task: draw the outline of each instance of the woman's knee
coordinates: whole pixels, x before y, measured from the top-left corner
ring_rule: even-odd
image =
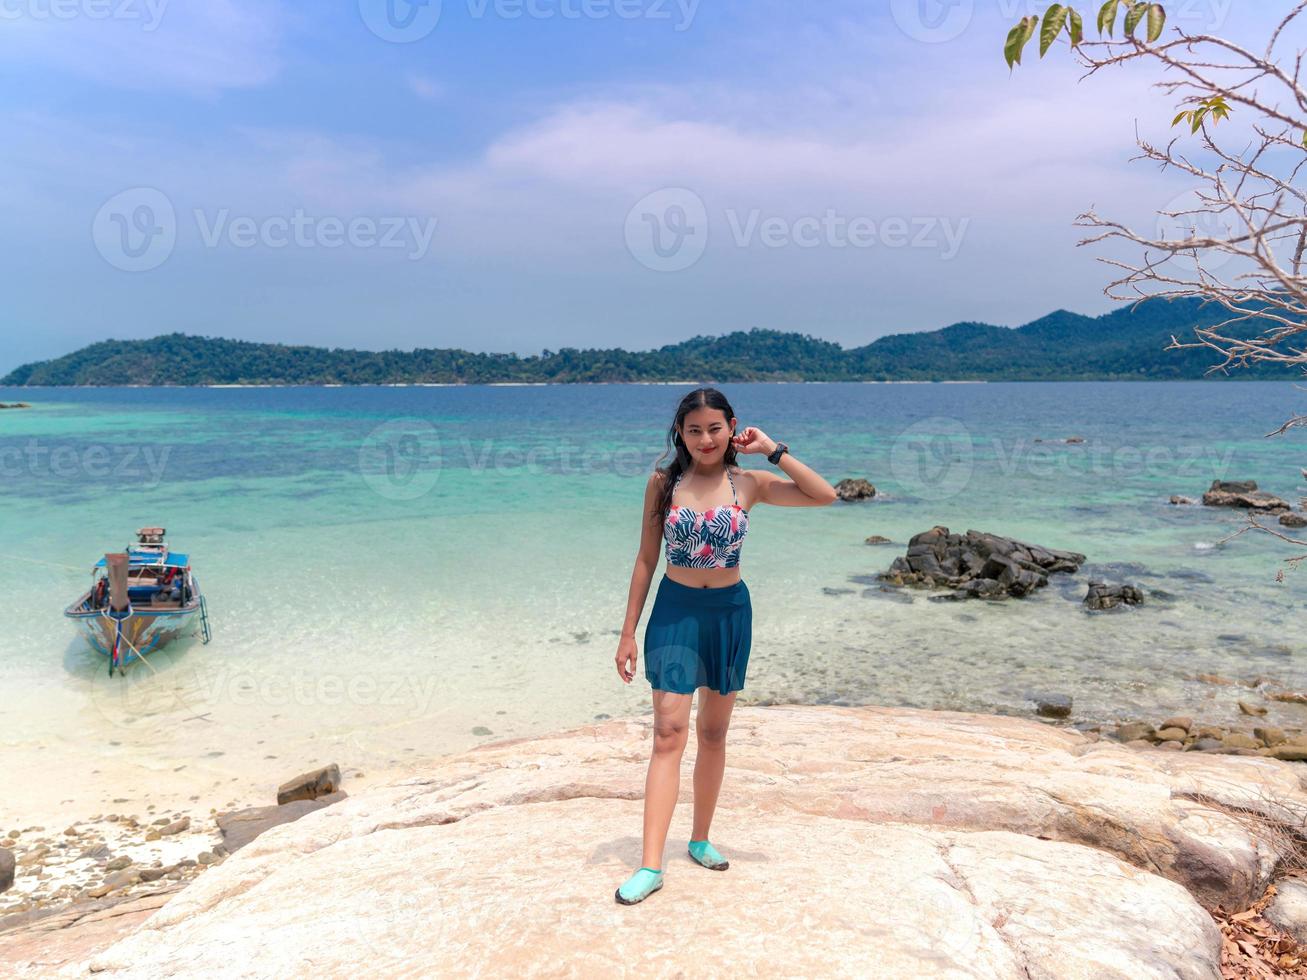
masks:
[[[663,753],[678,752],[684,749],[688,734],[688,722],[679,719],[668,718],[655,720],[654,729],[654,753]]]
[[[715,749],[724,747],[726,740],[728,728],[728,724],[700,723],[696,728],[698,743],[701,748]]]

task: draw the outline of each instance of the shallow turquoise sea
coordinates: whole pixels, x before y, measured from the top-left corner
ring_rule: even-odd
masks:
[[[639,531],[641,494],[684,386],[2,390],[0,401],[29,400],[33,409],[0,412],[0,740],[35,771],[78,773],[91,785],[154,773],[236,793],[258,777],[326,759],[376,772],[492,738],[529,734],[647,708],[647,684],[622,685],[612,663]],[[881,490],[875,501],[813,509],[757,508],[742,562],[756,610],[746,701],[874,703],[1028,714],[1032,692],[1071,694],[1076,722],[1187,713],[1232,722],[1244,690],[1195,681],[1204,671],[1307,688],[1307,568],[1275,580],[1291,546],[1254,532],[1220,544],[1244,522],[1237,512],[1167,504],[1173,492],[1197,498],[1213,479],[1252,479],[1295,504],[1306,494],[1304,434],[1264,438],[1304,404],[1293,383],[833,384],[724,386],[742,425],[758,425],[831,480],[863,475]],[[174,549],[189,552],[210,603],[216,637],[155,655],[149,669],[111,680],[61,616],[101,553],[122,548],[139,525],[165,524]],[[936,524],[989,531],[1087,554],[1087,567],[1023,601],[947,603],[881,590],[874,580],[913,534]],[[1079,604],[1091,574],[1153,590],[1144,608],[1091,616]],[[1270,721],[1307,725],[1302,707],[1274,705]],[[898,547],[865,545],[868,534],[887,535]]]

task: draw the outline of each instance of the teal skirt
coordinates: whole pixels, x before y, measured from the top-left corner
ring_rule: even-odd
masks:
[[[743,689],[751,644],[752,611],[749,592],[743,580],[726,587],[705,588],[680,585],[664,575],[658,587],[644,637],[645,674],[654,689],[689,694],[703,686],[724,694]]]

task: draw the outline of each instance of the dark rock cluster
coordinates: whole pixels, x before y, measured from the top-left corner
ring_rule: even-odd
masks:
[[[952,534],[947,527],[938,526],[911,537],[906,555],[896,558],[888,571],[879,577],[890,585],[953,589],[952,599],[1021,597],[1047,584],[1049,575],[1060,572],[1074,573],[1087,558],[1082,554],[1055,550],[980,531],[969,530],[964,534]]]
[[[847,478],[839,481],[834,486],[837,496],[840,500],[849,502],[870,499],[876,496],[877,492],[875,486],[865,479],[859,478]]]
[[[1275,495],[1258,490],[1256,481],[1225,481],[1215,480],[1201,498],[1204,505],[1244,508],[1265,511],[1278,511],[1291,509],[1288,503]]]
[[[1140,605],[1145,600],[1142,591],[1136,586],[1126,584],[1113,585],[1099,581],[1090,581],[1084,603],[1088,609],[1095,610],[1105,610],[1115,608],[1121,605]]]
[[[1106,734],[1129,745],[1140,747],[1152,746],[1163,749],[1271,757],[1285,761],[1307,761],[1307,733],[1264,725],[1252,728],[1251,734],[1246,730],[1213,725],[1199,725],[1189,716],[1178,716],[1166,720],[1156,727],[1144,721],[1129,722]]]

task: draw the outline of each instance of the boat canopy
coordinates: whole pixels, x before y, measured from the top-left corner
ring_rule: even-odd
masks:
[[[142,567],[169,567],[184,568],[189,565],[189,554],[170,552],[163,556],[158,551],[129,549],[127,553],[129,557],[129,567],[135,568]],[[102,557],[93,567],[97,569],[106,567],[106,559]]]

